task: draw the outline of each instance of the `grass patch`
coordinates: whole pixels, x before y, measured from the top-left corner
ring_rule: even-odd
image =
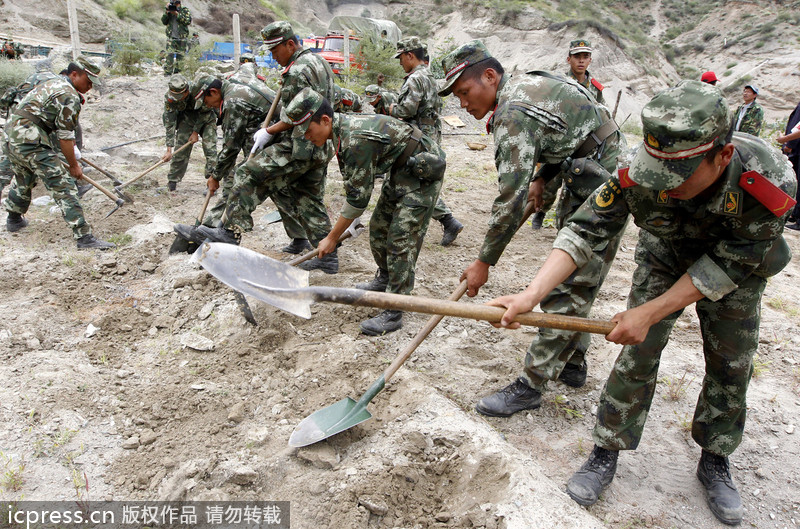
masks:
[[[680,400],[686,392],[688,386],[694,379],[686,379],[689,372],[687,368],[683,373],[680,378],[673,378],[666,376],[658,380],[658,382],[666,386],[666,392],[664,396],[666,399],[675,402]]]
[[[583,413],[573,408],[569,407],[569,401],[567,397],[563,395],[558,395],[553,399],[553,403],[557,410],[568,418],[575,419],[579,419],[584,417]]]
[[[114,244],[119,248],[120,247],[125,246],[130,244],[132,240],[132,236],[129,234],[112,234],[108,239],[108,241]]]
[[[20,84],[29,76],[33,73],[33,68],[29,63],[18,60],[9,60],[4,58],[0,58],[0,95],[5,92],[8,88],[16,86]]]
[[[753,367],[753,371],[752,378],[759,378],[769,372],[770,370],[771,361],[761,359],[760,355],[755,354],[752,361]]]
[[[0,491],[15,492],[21,490],[24,484],[24,472],[26,465],[23,458],[18,462],[14,462],[12,457],[6,455],[0,451]]]

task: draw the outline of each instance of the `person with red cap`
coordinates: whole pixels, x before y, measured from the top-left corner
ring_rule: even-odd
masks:
[[[712,85],[716,85],[718,81],[718,79],[713,71],[707,71],[701,75],[701,81]]]

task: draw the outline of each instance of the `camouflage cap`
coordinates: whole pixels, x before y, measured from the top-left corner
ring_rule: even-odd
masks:
[[[365,89],[365,99],[370,103],[374,103],[380,96],[380,86],[372,84],[374,85],[368,85]]]
[[[270,50],[288,39],[295,37],[295,34],[289,22],[285,21],[277,21],[268,25],[261,30],[261,35],[264,42],[264,47],[268,50]]]
[[[474,65],[492,57],[485,45],[479,40],[473,40],[459,47],[442,58],[442,65],[445,76],[438,92],[440,96],[445,96],[450,94],[452,90],[452,86],[467,67]]]
[[[412,51],[418,49],[424,49],[427,47],[420,38],[415,36],[402,38],[397,44],[397,52],[394,58],[399,58],[401,54]]]
[[[578,39],[570,42],[569,55],[586,52],[592,54],[593,50],[589,41],[584,39]]]
[[[293,126],[302,133],[306,131],[311,121],[311,118],[320,107],[325,99],[323,96],[309,87],[306,87],[299,92],[285,108],[281,110],[281,121]]]
[[[168,84],[168,88],[167,99],[172,102],[183,100],[186,96],[189,89],[189,82],[182,74],[175,74],[170,77]]]
[[[90,61],[86,57],[81,55],[82,56],[78,56],[75,62],[82,70],[86,72],[92,82],[95,83],[99,81],[99,76],[101,69],[96,65]]]
[[[192,95],[196,102],[195,105],[195,109],[198,109],[202,107],[204,103],[204,96],[207,89],[216,79],[215,77],[208,75],[201,75],[194,80],[192,90],[191,89]]]
[[[240,57],[240,63],[255,62],[255,58],[254,54],[250,53],[243,53]]]
[[[709,84],[692,80],[683,82],[658,94],[644,106],[641,115],[644,139],[643,145],[638,150],[631,164],[628,175],[634,182],[644,187],[661,190],[675,189],[693,174],[703,160],[705,154],[718,145],[729,143],[732,119],[727,103],[720,90]]]

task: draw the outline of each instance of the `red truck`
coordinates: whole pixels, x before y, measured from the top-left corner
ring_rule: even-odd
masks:
[[[393,21],[351,16],[335,16],[330,22],[322,50],[318,53],[329,63],[336,74],[340,74],[344,68],[345,59],[344,55],[345,39],[345,34],[349,34],[349,57],[351,65],[361,69],[358,51],[361,36],[369,35],[386,40],[391,46],[395,46],[402,36],[401,32]]]

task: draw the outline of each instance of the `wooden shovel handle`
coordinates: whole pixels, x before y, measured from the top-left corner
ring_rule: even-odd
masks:
[[[269,109],[266,117],[262,125],[262,128],[268,127],[278,103],[283,86],[282,82],[277,91]],[[255,152],[251,152],[248,157],[248,161],[251,160],[255,156]]]
[[[89,177],[84,174],[82,178],[90,184],[95,187],[99,190],[114,202],[119,204],[123,200],[121,199],[106,188]]]
[[[202,223],[202,221],[210,201],[212,194],[210,190],[207,190],[203,205],[201,211],[199,215],[196,219],[195,225],[197,226]]]
[[[288,260],[288,264],[292,266],[296,266],[300,264],[317,256],[319,252],[318,247],[304,254],[289,261]],[[338,239],[337,243],[340,243],[348,238],[352,237],[351,232],[345,232]]]
[[[364,291],[357,299],[351,300],[353,305],[366,306],[385,309],[434,314],[487,321],[493,323],[499,323],[506,310],[505,308],[485,305],[471,304],[439,299],[377,292]],[[520,314],[514,320],[524,325],[607,335],[613,330],[616,324],[609,321],[591,319],[555,314],[529,312]]]
[[[129,181],[119,185],[119,189],[123,189],[127,187],[142,178],[149,173],[164,164],[170,162],[168,161],[161,160],[156,163]],[[191,145],[195,142],[190,141],[180,147],[173,152],[173,156],[180,152]]]
[[[84,162],[104,175],[111,179],[114,185],[120,185],[123,183],[120,181],[110,173],[103,169],[84,157],[82,157],[80,161]]]

